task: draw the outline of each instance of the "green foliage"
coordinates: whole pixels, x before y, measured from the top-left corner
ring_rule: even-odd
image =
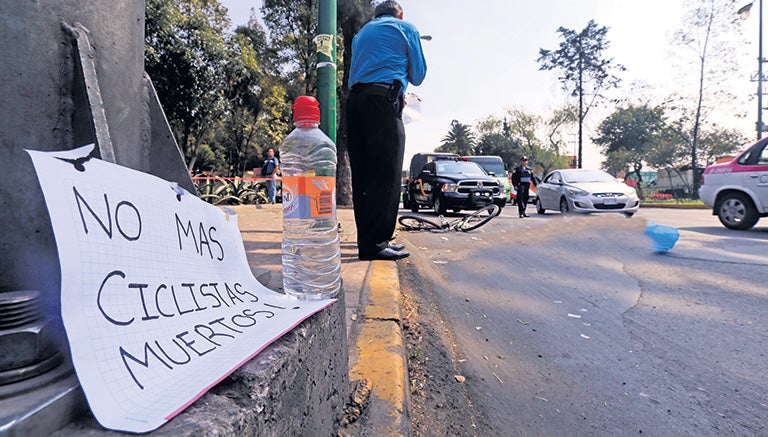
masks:
[[[291,101],[300,94],[313,95],[316,88],[316,46],[314,39],[317,27],[318,0],[264,0],[261,10],[264,21],[269,29],[271,38],[270,45],[274,51],[285,77],[292,86],[291,90]]]
[[[196,160],[198,147],[205,139],[210,137],[214,122],[224,112],[223,101],[224,66],[227,59],[227,49],[224,34],[230,23],[225,10],[216,0],[147,0],[146,5],[147,24],[145,38],[145,69],[153,80],[166,114],[191,168]]]
[[[699,145],[700,155],[704,160],[704,166],[714,164],[717,158],[734,154],[740,150],[748,141],[746,137],[739,132],[733,129],[725,129],[715,126],[710,130],[705,130],[702,134]]]
[[[666,133],[666,127],[663,109],[644,105],[638,106],[630,105],[624,108],[618,108],[599,125],[597,137],[593,138],[594,142],[603,149],[608,158],[604,164],[604,168],[614,174],[618,174],[619,168],[623,166],[622,170],[629,170],[637,175],[638,182],[642,182],[641,172],[645,160],[660,143],[662,134]]]
[[[438,152],[455,153],[463,156],[468,155],[473,155],[476,141],[474,134],[469,126],[454,119],[451,123],[451,128],[443,139],[441,146],[434,150]]]
[[[213,150],[209,144],[201,144],[198,149],[198,156],[196,164],[198,171],[203,172],[222,172],[226,170],[228,166],[225,156],[221,153]]]
[[[264,203],[268,201],[262,185],[258,183],[237,178],[233,180],[226,180],[222,178],[214,178],[196,182],[196,186],[199,197],[207,202],[217,205],[234,205]]]
[[[564,168],[569,165],[568,158],[560,155],[557,147],[546,147],[539,138],[544,125],[541,117],[526,112],[520,109],[509,109],[504,118],[489,116],[479,121],[474,130],[479,133],[479,138],[475,143],[473,155],[493,155],[501,157],[507,168],[511,169],[518,165],[522,156],[528,156],[534,169],[543,174],[553,168]],[[469,129],[465,124],[460,127],[452,124],[452,128],[446,136],[446,140],[457,136],[457,133]],[[456,149],[446,150],[439,148],[435,151],[452,151]]]

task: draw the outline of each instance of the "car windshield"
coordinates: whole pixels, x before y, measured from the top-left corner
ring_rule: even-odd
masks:
[[[484,170],[489,173],[493,172],[497,176],[504,176],[505,172],[504,165],[500,162],[487,162],[483,163],[479,163]]]
[[[438,174],[462,174],[474,176],[483,176],[487,174],[476,164],[471,162],[455,161],[440,161],[436,162]]]
[[[562,172],[564,181],[568,183],[602,182],[616,182],[616,179],[609,175],[609,174],[599,170],[579,170],[577,171],[566,171]]]

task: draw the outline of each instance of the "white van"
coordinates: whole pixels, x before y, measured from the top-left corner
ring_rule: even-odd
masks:
[[[511,185],[508,177],[508,173],[502,158],[498,156],[485,155],[483,156],[465,156],[461,158],[467,161],[474,162],[479,165],[490,175],[496,178],[504,189],[505,199],[510,200],[510,195]]]

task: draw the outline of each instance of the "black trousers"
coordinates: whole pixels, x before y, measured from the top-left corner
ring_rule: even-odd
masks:
[[[393,99],[388,89],[375,86],[354,87],[348,96],[347,117],[348,149],[352,176],[353,200],[359,253],[362,256],[375,254],[386,247],[395,229],[400,197],[402,168],[405,142],[405,132],[401,116],[403,104],[402,94],[398,93]]]
[[[516,187],[517,191],[517,203],[519,215],[525,214],[527,205],[529,198],[529,194],[530,182],[521,183]]]

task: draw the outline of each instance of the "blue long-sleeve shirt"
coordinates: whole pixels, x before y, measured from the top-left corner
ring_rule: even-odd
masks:
[[[425,77],[427,68],[422,49],[419,32],[413,24],[388,15],[383,15],[368,22],[353,39],[352,48],[352,61],[350,71],[349,88],[358,83],[390,83],[397,78],[402,84],[403,93],[409,84],[420,85]]]

